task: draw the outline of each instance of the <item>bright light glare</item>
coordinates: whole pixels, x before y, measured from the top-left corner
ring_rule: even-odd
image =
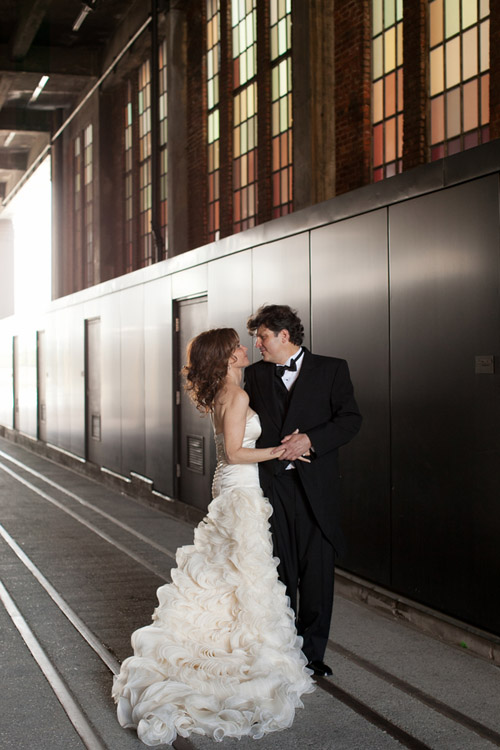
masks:
[[[34,314],[46,308],[51,299],[51,159],[47,157],[13,199],[1,217],[11,217],[14,234],[14,302],[15,314]]]

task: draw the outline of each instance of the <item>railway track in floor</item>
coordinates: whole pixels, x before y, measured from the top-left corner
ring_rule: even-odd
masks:
[[[40,502],[50,507],[52,513],[61,514],[97,537],[100,543],[121,559],[126,556],[131,566],[140,568],[157,579],[157,585],[169,580],[168,570],[175,560],[174,545],[165,546],[117,516],[120,509],[118,505],[115,514],[67,486],[67,482],[55,481],[43,471],[35,468],[19,458],[0,450],[0,472],[25,493],[28,503]],[[23,615],[23,598],[15,597],[4,584],[0,592],[4,607],[39,666],[85,747],[97,750],[114,746],[86,715],[72,689],[71,682],[59,674],[59,666],[53,663],[36,634],[37,624],[33,617]],[[335,654],[372,679],[385,683],[399,696],[419,704],[480,742],[485,748],[500,747],[500,733],[493,728],[434,696],[343,645],[330,641],[329,646],[330,655]],[[108,673],[117,673],[120,662],[115,653],[66,600],[58,588],[24,550],[22,540],[9,532],[7,523],[0,531],[3,541],[27,574],[35,581],[77,635],[104,665]],[[336,683],[335,675],[333,679],[317,678],[317,685],[323,693],[343,706],[395,742],[395,747],[404,747],[415,750],[441,750],[447,745],[438,746],[431,744],[418,732],[358,695],[354,691]],[[204,740],[194,737],[190,741],[179,737],[174,744],[175,750],[192,750],[201,746]],[[142,747],[138,740],[125,733],[130,746]],[[339,747],[332,736],[332,749]]]

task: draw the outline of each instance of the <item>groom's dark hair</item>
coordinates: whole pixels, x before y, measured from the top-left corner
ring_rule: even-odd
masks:
[[[288,330],[291,342],[296,345],[301,345],[304,337],[304,328],[296,311],[285,305],[264,305],[259,308],[255,314],[248,319],[247,324],[247,328],[250,334],[254,334],[259,327],[263,326],[274,332],[275,335],[284,329]]]

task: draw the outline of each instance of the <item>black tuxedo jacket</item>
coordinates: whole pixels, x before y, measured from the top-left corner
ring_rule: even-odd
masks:
[[[343,359],[314,355],[304,348],[304,361],[291,393],[287,412],[283,422],[280,413],[273,381],[276,377],[274,364],[261,361],[248,367],[245,372],[245,388],[249,395],[251,408],[259,414],[263,433],[257,442],[257,447],[279,446],[282,438],[297,429],[309,436],[314,450],[310,464],[300,461],[294,462],[316,520],[325,535],[339,552],[342,547],[342,537],[338,523],[339,489],[338,448],[353,438],[359,430],[362,419],[355,401],[347,363]],[[272,485],[274,476],[285,470],[286,462],[275,460],[259,463],[260,482],[264,493],[272,503]]]

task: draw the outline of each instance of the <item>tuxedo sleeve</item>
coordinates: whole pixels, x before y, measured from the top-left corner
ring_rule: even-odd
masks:
[[[341,359],[332,380],[330,392],[330,418],[324,422],[306,431],[311,441],[315,453],[319,457],[349,442],[358,432],[361,426],[362,418],[355,400],[347,362]]]

